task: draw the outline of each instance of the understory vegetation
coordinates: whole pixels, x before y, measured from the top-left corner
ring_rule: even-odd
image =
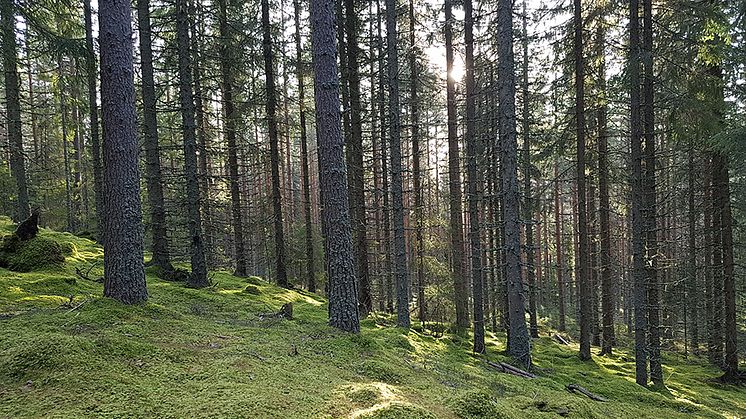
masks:
[[[326,299],[304,291],[279,288],[257,277],[239,278],[225,272],[211,272],[212,288],[190,289],[179,283],[160,280],[151,269],[148,274],[149,302],[129,307],[101,296],[102,249],[90,240],[42,229],[38,239],[53,241],[69,252],[63,264],[45,265],[39,257],[31,272],[21,273],[0,268],[0,417],[268,417],[465,418],[602,417],[607,418],[746,417],[746,388],[721,384],[715,379],[722,373],[702,359],[666,352],[663,359],[666,388],[654,391],[634,384],[634,355],[626,347],[628,337],[620,330],[620,346],[612,356],[594,356],[590,362],[579,361],[577,344],[563,345],[553,339],[552,318],[541,317],[539,339],[533,339],[534,380],[499,372],[484,361],[504,362],[505,334],[487,332],[487,354],[473,357],[469,337],[437,332],[417,324],[408,332],[394,327],[395,317],[374,313],[362,321],[359,336],[328,327]],[[566,390],[567,384],[577,384],[610,401],[601,403]],[[293,303],[293,319],[286,319],[276,315],[282,304]],[[1,219],[0,235],[13,232],[8,219]]]

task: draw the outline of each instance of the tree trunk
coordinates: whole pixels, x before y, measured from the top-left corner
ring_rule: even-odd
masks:
[[[368,263],[368,248],[366,230],[367,226],[365,198],[364,171],[362,133],[360,79],[358,63],[359,50],[358,41],[359,21],[355,4],[355,0],[344,0],[346,16],[344,24],[346,29],[347,69],[349,93],[350,132],[346,150],[347,154],[347,160],[351,218],[353,227],[353,234],[356,269],[359,283],[358,294],[361,314],[365,315],[372,310],[372,304]]]
[[[598,163],[599,197],[600,247],[600,274],[602,293],[601,299],[602,317],[602,347],[601,354],[612,355],[612,346],[615,341],[614,318],[614,301],[611,262],[610,201],[608,183],[609,172],[608,159],[607,112],[605,58],[605,21],[602,17],[597,26],[596,40],[599,65],[598,73],[599,105],[597,112],[598,136]]]
[[[450,227],[452,262],[452,274],[454,285],[456,317],[456,327],[461,330],[466,330],[469,326],[468,297],[468,282],[465,276],[464,261],[464,247],[462,209],[462,197],[460,159],[458,132],[458,118],[456,104],[455,80],[452,75],[453,71],[453,27],[452,0],[445,0],[445,37],[447,72],[447,120],[448,136]]]
[[[471,256],[474,336],[474,344],[473,349],[476,354],[485,352],[482,260],[480,214],[481,188],[477,164],[477,160],[482,156],[482,142],[475,131],[475,107],[476,97],[474,77],[474,55],[472,0],[464,0],[465,22],[465,36],[466,54],[465,59],[466,81],[466,127],[465,136],[467,143],[467,161],[469,228],[469,235]]]
[[[247,276],[244,244],[241,199],[239,184],[239,174],[236,135],[236,117],[233,99],[233,85],[232,42],[233,36],[228,22],[227,5],[227,0],[219,0],[218,9],[218,15],[220,39],[220,60],[221,82],[223,97],[223,108],[225,137],[227,145],[230,192],[236,264],[235,276]]]
[[[146,157],[146,172],[147,190],[150,209],[152,242],[152,263],[163,270],[168,271],[173,269],[170,262],[166,225],[166,218],[162,184],[161,166],[158,135],[152,45],[152,35],[150,21],[150,5],[149,0],[137,0],[137,8],[142,80],[143,120],[144,145]]]
[[[522,60],[522,92],[523,96],[522,111],[522,128],[521,132],[523,144],[523,176],[524,186],[523,190],[524,196],[523,216],[525,228],[525,247],[527,280],[529,288],[529,320],[531,337],[538,338],[538,333],[536,291],[536,274],[534,262],[535,258],[534,237],[533,203],[531,187],[531,166],[530,121],[528,68],[529,58],[526,6],[526,1],[524,0],[522,18],[522,38],[521,42],[523,55]]]
[[[104,277],[104,295],[126,304],[142,303],[148,299],[143,262],[143,229],[141,221],[140,182],[138,166],[138,148],[136,118],[131,17],[131,2],[122,0],[100,0],[99,5],[99,25],[101,60],[101,80],[102,118],[104,136],[103,147],[104,167],[104,189],[107,195],[105,210]]]
[[[647,370],[647,341],[646,337],[647,329],[646,300],[645,243],[644,229],[645,225],[642,212],[644,205],[644,199],[642,173],[642,132],[640,106],[640,62],[641,58],[639,20],[639,0],[630,0],[629,32],[630,33],[629,48],[630,100],[631,160],[630,186],[632,198],[631,207],[633,275],[633,294],[634,316],[636,380],[638,385],[647,386],[648,377]]]
[[[400,135],[399,81],[398,47],[397,43],[396,0],[386,0],[387,53],[388,57],[387,67],[389,92],[389,133],[391,168],[391,199],[393,207],[394,253],[394,265],[397,293],[397,326],[407,329],[410,327],[409,303],[410,293],[409,277],[407,269],[407,258],[405,241],[401,151]]]
[[[656,150],[653,94],[654,73],[653,75],[652,9],[651,0],[643,0],[643,63],[644,67],[643,80],[643,122],[645,150],[644,155],[644,178],[643,183],[645,203],[645,212],[643,212],[646,228],[646,238],[645,247],[647,251],[647,266],[648,298],[647,305],[648,315],[649,337],[648,345],[649,351],[648,356],[650,364],[650,377],[655,386],[663,387],[663,374],[661,365],[660,344],[660,327],[659,322],[660,310],[659,283],[657,271],[658,248],[657,239],[656,163]]]
[[[497,47],[498,51],[499,118],[502,157],[501,166],[504,226],[505,273],[508,283],[507,297],[509,309],[509,324],[508,353],[527,368],[531,366],[530,339],[525,320],[525,304],[521,273],[519,200],[517,172],[517,147],[515,97],[515,75],[513,45],[513,13],[511,0],[498,0],[498,34]]]
[[[311,0],[310,17],[312,24],[312,36],[315,83],[316,121],[318,131],[320,184],[325,231],[327,273],[329,280],[329,307],[330,325],[354,333],[359,332],[359,323],[357,285],[352,247],[352,236],[347,193],[347,182],[341,130],[341,121],[339,95],[339,84],[335,55],[336,49],[334,32],[335,24],[334,2],[330,0]]]
[[[30,212],[22,134],[19,89],[19,79],[17,69],[17,47],[15,29],[15,8],[13,0],[1,0],[0,5],[0,22],[2,33],[2,46],[7,125],[6,126],[10,151],[10,163],[12,174],[16,184],[17,195],[15,220],[19,222],[29,217]]]
[[[181,109],[184,159],[184,170],[186,181],[187,212],[190,240],[191,267],[192,271],[187,283],[189,287],[200,288],[209,286],[201,224],[200,203],[200,195],[197,171],[195,109],[192,85],[192,63],[189,34],[188,4],[186,0],[176,0],[176,22],[178,53],[179,96]]]
[[[581,10],[582,6],[581,0],[574,0],[574,54],[575,76],[575,107],[577,147],[576,160],[577,192],[578,234],[577,280],[579,288],[578,301],[579,299],[580,313],[579,323],[580,329],[580,360],[587,360],[591,359],[590,346],[592,319],[592,293],[588,267],[589,257],[588,228],[586,206],[585,139],[584,84],[583,27]]]
[[[285,263],[285,248],[283,226],[282,197],[280,193],[279,154],[279,143],[277,127],[275,82],[273,62],[273,58],[269,12],[269,0],[262,0],[261,4],[262,10],[263,49],[266,84],[266,114],[269,132],[270,148],[270,157],[272,184],[272,196],[274,220],[274,232],[276,267],[276,282],[280,287],[289,287]]]
[[[296,50],[296,76],[298,84],[298,91],[300,126],[301,158],[303,185],[303,191],[305,222],[306,268],[306,281],[308,292],[316,292],[314,251],[313,240],[313,228],[311,218],[311,202],[307,136],[306,125],[305,100],[304,67],[302,59],[301,41],[300,30],[301,26],[300,15],[301,11],[300,0],[293,0],[294,9],[295,31],[294,37]]]
[[[697,254],[698,252],[696,240],[696,223],[697,215],[695,207],[695,177],[698,176],[694,162],[694,151],[693,140],[690,140],[688,155],[688,195],[687,199],[688,209],[688,277],[686,291],[687,295],[686,302],[688,306],[688,316],[690,319],[689,333],[691,341],[692,350],[695,355],[699,355],[699,329],[698,325],[699,313],[698,304],[702,294],[698,291],[697,276]]]
[[[737,320],[736,289],[734,272],[733,237],[733,228],[732,213],[730,203],[730,183],[727,156],[721,156],[719,172],[721,196],[721,224],[722,232],[721,236],[723,261],[724,301],[725,353],[725,379],[731,381],[737,381],[740,375],[739,368],[737,341],[738,337]]]
[[[423,214],[424,207],[422,185],[421,160],[419,114],[418,81],[419,77],[415,28],[415,15],[414,0],[409,0],[409,33],[410,49],[409,53],[410,83],[411,128],[413,185],[415,197],[415,219],[416,223],[415,232],[415,244],[417,263],[417,300],[419,321],[424,324],[426,317],[425,284],[424,249],[423,229],[424,225]]]
[[[555,161],[554,169],[555,185],[554,190],[555,224],[556,263],[557,275],[559,323],[558,331],[566,331],[565,306],[565,292],[563,256],[562,231],[562,211],[560,205],[559,168]]]

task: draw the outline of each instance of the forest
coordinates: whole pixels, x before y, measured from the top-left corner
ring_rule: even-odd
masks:
[[[515,418],[553,417],[604,418],[746,417],[746,0],[0,0],[0,40],[4,76],[0,82],[0,327],[0,417]]]

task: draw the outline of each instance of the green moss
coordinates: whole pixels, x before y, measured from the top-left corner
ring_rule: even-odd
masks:
[[[380,393],[377,389],[369,387],[364,387],[362,388],[353,390],[349,392],[347,396],[353,403],[367,407],[375,405],[380,399]]]
[[[258,286],[263,285],[267,285],[267,282],[262,279],[261,277],[255,276],[250,276],[245,279],[245,282],[249,284]]]
[[[256,295],[260,295],[261,293],[260,289],[257,287],[253,285],[248,285],[241,291],[245,294]]]
[[[371,379],[388,383],[397,383],[402,379],[402,375],[395,367],[388,363],[382,361],[370,359],[372,360],[367,360],[361,363],[359,371],[361,374]]]
[[[2,249],[0,249],[0,266],[4,266],[11,270],[19,272],[27,272],[46,269],[47,268],[61,268],[65,261],[65,254],[72,255],[74,248],[73,244],[66,241],[64,246],[57,241],[43,236],[38,236],[32,239],[24,241],[19,240],[16,235],[10,235],[3,238],[2,243]]]
[[[434,414],[420,407],[408,404],[400,403],[394,403],[376,410],[368,414],[360,416],[367,419],[433,419],[437,418]]]
[[[624,347],[614,349],[614,356],[595,357],[589,362],[579,361],[577,343],[565,347],[546,337],[533,341],[533,358],[540,378],[529,380],[498,372],[471,354],[470,335],[434,337],[428,332],[398,330],[392,315],[374,313],[362,321],[360,335],[345,334],[328,326],[326,301],[320,296],[276,287],[269,283],[238,278],[225,271],[210,272],[218,286],[203,290],[186,289],[181,283],[164,281],[148,269],[149,303],[128,307],[102,297],[102,284],[75,277],[75,268],[83,269],[92,279],[102,276],[102,249],[88,239],[42,229],[39,238],[74,244],[74,251],[58,268],[19,273],[0,268],[0,417],[205,417],[271,417],[478,418],[482,417],[537,418],[557,417],[561,413],[578,418],[687,418],[746,417],[746,393],[743,388],[720,385],[711,379],[722,373],[704,360],[667,353],[663,356],[667,391],[654,391],[635,385],[633,353]],[[512,362],[503,356],[506,335],[487,333],[488,358]],[[574,382],[611,400],[600,404],[564,389]],[[286,302],[293,302],[294,321],[257,316],[262,313],[275,313]],[[262,292],[249,298],[243,291],[250,285]],[[0,217],[0,231],[12,231],[11,225]]]
[[[457,416],[467,419],[478,418],[487,418],[498,417],[501,410],[499,405],[494,396],[483,390],[478,390],[474,391],[469,391],[459,396],[452,401],[453,409]]]

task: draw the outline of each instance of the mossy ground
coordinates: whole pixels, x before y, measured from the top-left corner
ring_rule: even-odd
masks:
[[[62,266],[25,274],[0,269],[0,417],[234,417],[503,418],[557,417],[559,413],[578,418],[746,417],[746,388],[719,385],[712,379],[720,373],[703,362],[668,355],[665,360],[667,390],[653,391],[636,386],[631,353],[618,349],[613,357],[594,357],[592,362],[579,362],[576,347],[558,345],[546,336],[535,341],[534,358],[540,379],[528,380],[496,372],[470,354],[470,342],[466,338],[446,335],[438,339],[414,330],[406,334],[393,326],[396,319],[376,314],[365,319],[359,336],[343,333],[326,326],[326,301],[317,295],[282,289],[256,278],[242,279],[221,271],[213,274],[218,286],[208,290],[195,290],[148,275],[150,302],[140,306],[124,306],[102,297],[102,284],[76,278],[74,268],[86,268],[101,258],[101,249],[89,241],[67,234],[42,230],[41,236],[72,243],[75,249]],[[612,400],[603,404],[565,391],[564,385],[574,382]],[[488,357],[501,360],[504,336],[489,334]],[[284,302],[294,302],[294,320],[261,315],[277,311]],[[100,263],[92,270],[91,277],[101,276]],[[244,291],[248,285],[258,288],[259,294]]]

